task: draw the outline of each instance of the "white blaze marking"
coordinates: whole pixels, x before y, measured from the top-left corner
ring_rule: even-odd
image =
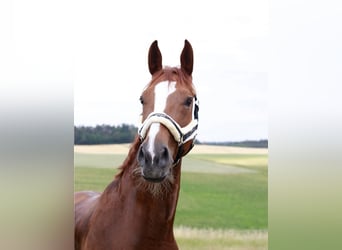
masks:
[[[176,91],[176,82],[175,82],[164,81],[159,83],[155,86],[154,93],[154,112],[164,112],[165,110],[168,97],[171,94]],[[159,131],[160,125],[159,123],[152,123],[150,127],[149,134],[148,147],[148,151],[150,152],[152,159],[152,164],[155,155],[154,150],[154,144],[156,136],[157,135]]]
[[[165,110],[168,96],[174,92],[175,92],[176,88],[175,89],[176,83],[177,82],[173,82],[163,81],[165,82],[161,82],[155,86],[154,93],[155,93],[154,108],[154,112],[162,112]]]

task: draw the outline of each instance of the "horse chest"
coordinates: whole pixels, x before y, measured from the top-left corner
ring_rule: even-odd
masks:
[[[159,202],[151,200],[141,203],[141,197],[134,197],[126,196],[124,200],[112,200],[112,206],[107,206],[107,209],[103,209],[104,206],[98,206],[102,208],[94,212],[90,222],[90,227],[85,244],[85,249],[110,249],[107,247],[111,245],[111,249],[177,249],[172,230],[173,222],[168,220],[169,216],[167,213],[169,209],[163,209]]]

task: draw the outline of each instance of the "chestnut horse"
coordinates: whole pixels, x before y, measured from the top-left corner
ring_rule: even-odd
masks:
[[[181,67],[162,67],[162,56],[156,40],[151,44],[148,55],[148,64],[152,79],[143,92],[140,98],[142,105],[142,124],[138,131],[138,135],[130,148],[128,155],[115,178],[105,189],[103,193],[84,191],[75,193],[75,249],[88,249],[97,250],[120,249],[178,249],[173,232],[173,226],[180,187],[182,157],[191,150],[197,133],[198,119],[198,104],[195,89],[192,83],[193,57],[193,51],[189,42],[185,39],[185,44],[180,57]]]

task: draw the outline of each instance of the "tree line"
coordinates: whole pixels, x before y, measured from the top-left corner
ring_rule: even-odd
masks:
[[[90,126],[74,126],[74,145],[100,144],[104,144],[127,143],[131,143],[134,139],[137,134],[138,129],[136,126],[127,124],[122,124],[117,126],[105,125],[98,125],[94,127]]]
[[[260,140],[249,140],[234,142],[207,142],[203,144],[210,145],[215,145],[226,146],[243,147],[262,148],[268,148],[268,141],[267,139],[264,139]]]
[[[106,144],[129,143],[133,142],[134,138],[136,137],[138,128],[136,126],[127,124],[122,124],[117,126],[105,125],[98,125],[94,127],[90,126],[74,126],[74,144],[77,145]],[[196,139],[196,144],[216,145],[227,146],[245,147],[262,148],[268,148],[268,140],[249,140],[237,142],[201,142]]]

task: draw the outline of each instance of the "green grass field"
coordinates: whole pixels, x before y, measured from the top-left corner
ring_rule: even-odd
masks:
[[[189,154],[184,160],[182,166],[181,190],[177,209],[175,223],[175,233],[180,249],[267,249],[267,229],[268,225],[267,216],[268,199],[267,195],[268,191],[268,154],[204,154]],[[91,190],[102,191],[112,180],[116,172],[116,168],[124,159],[126,155],[118,154],[105,154],[75,153],[74,159],[75,165],[75,191],[84,190]]]

